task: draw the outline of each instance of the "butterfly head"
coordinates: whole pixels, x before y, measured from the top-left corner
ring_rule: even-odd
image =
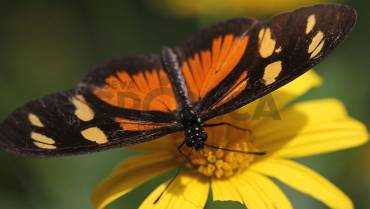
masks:
[[[189,147],[194,148],[197,150],[201,149],[204,147],[204,143],[207,139],[207,134],[203,129],[201,125],[198,125],[190,127],[185,131],[185,144]]]
[[[193,148],[197,150],[201,149],[204,147],[204,143],[207,139],[208,137],[206,132],[204,131],[201,118],[194,112],[192,111],[186,111],[182,113],[182,118],[185,131],[185,143],[188,147]]]

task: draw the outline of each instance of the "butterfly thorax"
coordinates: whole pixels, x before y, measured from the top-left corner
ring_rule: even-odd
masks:
[[[185,144],[189,147],[194,148],[197,150],[201,149],[204,147],[204,143],[207,139],[207,134],[204,130],[203,128],[201,119],[196,113],[192,112],[186,112],[188,113],[182,114],[183,123],[185,134],[185,140],[184,138]]]

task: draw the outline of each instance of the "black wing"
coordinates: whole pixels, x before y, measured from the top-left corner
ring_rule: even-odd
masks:
[[[355,10],[351,7],[333,4],[328,4],[303,8],[290,12],[277,15],[266,21],[262,21],[256,24],[245,34],[241,36],[247,38],[249,42],[244,51],[243,55],[238,63],[226,78],[217,83],[215,87],[205,96],[198,106],[199,111],[205,120],[230,112],[247,104],[273,91],[291,81],[301,75],[314,66],[331,53],[348,35],[355,24],[357,16]]]
[[[109,64],[91,71],[84,80],[80,83],[79,88],[51,95],[41,99],[33,101],[18,109],[0,125],[0,147],[10,152],[23,155],[50,156],[93,152],[126,145],[144,142],[164,135],[180,129],[173,112],[177,106],[167,77],[161,66],[159,55],[146,55],[144,56],[135,56],[113,61]]]
[[[80,84],[78,89],[56,94],[29,103],[15,112],[0,125],[0,147],[9,151],[22,154],[47,156],[91,152],[133,143],[140,143],[182,129],[178,116],[179,106],[191,101],[193,107],[205,120],[234,110],[276,89],[294,79],[308,70],[330,53],[348,34],[356,21],[356,13],[352,8],[336,5],[318,5],[279,15],[261,23],[251,19],[235,19],[204,30],[197,34],[182,46],[166,52],[175,52],[178,56],[168,56],[179,59],[181,70],[189,95],[176,92],[171,86],[172,76],[181,74],[174,72],[170,75],[168,69],[164,70],[159,55],[135,56],[112,62],[91,72]],[[180,103],[177,96],[189,96]]]

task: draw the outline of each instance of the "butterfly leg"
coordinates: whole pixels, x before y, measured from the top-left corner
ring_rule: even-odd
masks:
[[[213,127],[220,126],[224,125],[229,126],[236,129],[243,131],[245,131],[251,133],[251,130],[249,129],[243,128],[227,122],[219,122],[221,123],[204,124],[203,127]]]
[[[203,127],[214,127],[224,125],[229,126],[231,127],[239,130],[248,132],[253,138],[254,136],[252,130],[243,128],[227,122],[219,122],[221,123],[205,124],[204,123]],[[219,149],[232,152],[238,152],[246,154],[260,155],[264,155],[267,153],[265,152],[246,152],[235,150],[228,149],[226,148],[222,148],[208,144],[205,143],[204,145],[212,148]]]
[[[192,165],[191,158],[190,160],[189,156],[191,153],[193,149],[191,149],[190,153],[187,154],[183,152],[181,148],[185,145],[185,141],[183,142],[179,145],[177,149],[179,152],[179,153],[183,155],[186,160],[191,164],[189,165]]]

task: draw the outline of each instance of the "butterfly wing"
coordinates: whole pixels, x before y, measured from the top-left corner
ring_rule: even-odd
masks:
[[[100,100],[112,106],[125,110],[135,110],[139,117],[150,117],[150,113],[160,112],[164,114],[173,112],[177,109],[177,105],[173,90],[171,86],[169,78],[165,70],[163,69],[160,56],[156,54],[150,54],[146,55],[132,56],[117,60],[113,60],[107,65],[98,68],[92,71],[83,79],[79,85],[81,88],[85,89]],[[155,118],[155,120],[160,120],[160,118]],[[145,114],[141,113],[145,110]],[[129,117],[134,117],[133,114]]]
[[[143,56],[135,56],[113,61],[109,64],[98,68],[90,72],[83,81],[79,84],[79,88],[55,94],[33,101],[18,109],[0,125],[0,147],[10,152],[24,155],[51,156],[93,152],[126,145],[144,142],[175,131],[179,129],[172,111],[176,106],[171,88],[166,81],[167,76],[161,72],[161,66],[159,56],[155,55],[145,55]]]
[[[0,125],[0,147],[9,151],[22,154],[48,156],[92,152],[119,146],[147,141],[169,133],[181,130],[182,126],[179,122],[179,103],[176,99],[168,74],[164,69],[159,55],[130,56],[91,71],[79,85],[77,89],[52,95],[29,103],[16,111]],[[184,79],[194,110],[199,113],[204,120],[232,111],[274,90],[301,75],[329,54],[348,34],[356,21],[356,12],[349,7],[336,5],[318,5],[275,16],[270,20],[259,22],[252,19],[234,19],[204,30],[197,34],[189,41],[175,49]]]
[[[249,36],[242,36],[247,33],[257,22],[256,20],[247,18],[239,18],[226,21],[204,29],[195,34],[188,40],[175,49],[180,64],[182,73],[186,84],[190,100],[195,108],[204,100],[211,91],[235,69],[243,55],[249,43]]]
[[[237,65],[233,62],[234,57],[218,61],[222,62],[221,66],[232,66],[226,77],[215,82],[210,90],[198,104],[197,107],[203,118],[206,120],[219,115],[225,114],[243,106],[248,103],[273,91],[291,81],[309,70],[332,52],[347,36],[356,22],[356,14],[355,10],[349,7],[340,5],[331,4],[327,5],[320,5],[298,9],[292,12],[284,13],[276,16],[266,21],[259,22],[250,27],[247,32],[242,34],[239,39],[248,41],[243,50],[243,54],[238,59]],[[226,45],[226,39],[220,45]],[[206,62],[202,58],[201,63],[208,63]],[[213,69],[215,72],[218,68]]]

